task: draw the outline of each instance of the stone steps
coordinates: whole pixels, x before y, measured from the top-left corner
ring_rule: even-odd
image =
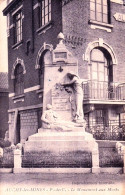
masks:
[[[64,132],[52,131],[49,130],[45,131],[38,131],[41,133],[37,133],[29,137],[28,141],[25,142],[24,150],[27,151],[48,151],[57,152],[61,151],[65,152],[70,151],[93,151],[95,148],[98,149],[98,145],[92,135],[86,132],[79,132],[81,131],[76,132],[70,131]]]

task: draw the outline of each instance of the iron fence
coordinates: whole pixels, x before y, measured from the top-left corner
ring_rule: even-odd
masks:
[[[49,153],[44,152],[43,154],[42,152],[36,153],[27,153],[22,156],[22,167],[25,168],[56,168],[60,167],[67,168],[90,168],[92,167],[92,155],[91,153],[87,153],[80,151],[76,152],[78,153],[73,153],[71,152],[64,155],[64,153],[60,155],[56,155]],[[107,146],[109,147],[99,147],[99,166],[102,167],[123,167],[123,155],[118,154],[116,148],[112,146],[111,147]]]
[[[90,126],[87,125],[86,130],[88,132],[94,135],[93,136],[93,137],[98,140],[120,140],[118,141],[122,140],[125,141],[125,121],[122,121],[119,125],[119,122],[117,121],[109,121],[108,124],[108,126],[104,126],[104,124],[96,124],[94,123]]]
[[[116,95],[117,99],[121,100],[125,100],[125,83],[122,83],[118,85],[116,89]]]
[[[13,150],[9,148],[4,148],[3,152],[3,156],[0,157],[0,168],[13,168],[14,166],[14,157]]]
[[[89,152],[78,151],[74,152],[69,152],[65,153],[63,152],[56,154],[49,152],[44,152],[46,151],[42,152],[27,152],[22,155],[22,168],[54,168],[62,167],[67,168],[65,167],[72,168],[91,168],[92,166],[92,154]],[[119,155],[115,146],[114,142],[106,142],[104,143],[100,142],[99,145],[99,166],[102,167],[122,167],[124,166],[123,159],[124,161],[124,157],[122,153],[120,154]],[[5,150],[2,158],[0,158],[0,168],[13,168],[14,166],[14,157],[13,152],[12,150],[8,151]]]
[[[117,153],[117,151],[115,147],[99,147],[99,166],[102,167],[121,167],[125,166],[123,164],[123,154],[121,154],[121,155]]]
[[[42,168],[61,167],[70,167],[68,168],[78,167],[76,168],[82,167],[87,168],[92,167],[92,157],[91,153],[84,152],[80,151],[76,151],[78,152],[74,152],[60,153],[55,155],[55,154],[49,152],[29,153],[25,153],[22,157],[22,167]]]
[[[125,100],[125,83],[119,84],[119,85],[116,83],[109,84],[108,82],[102,81],[103,82],[99,81],[91,81],[91,80],[84,83],[83,83],[84,99],[85,100],[91,99],[102,100]]]

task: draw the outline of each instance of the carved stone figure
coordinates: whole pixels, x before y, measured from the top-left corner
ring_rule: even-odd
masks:
[[[64,130],[68,130],[72,131],[73,130],[77,130],[76,126],[77,127],[82,127],[82,129],[84,129],[83,126],[83,124],[78,124],[73,122],[61,120],[59,117],[58,115],[57,117],[56,111],[55,113],[52,109],[52,105],[48,104],[47,105],[47,110],[45,111],[44,112],[41,118],[42,122],[42,126],[45,130],[46,129],[61,130],[59,131]]]
[[[66,87],[70,86],[73,90],[75,98],[76,110],[75,114],[75,118],[76,122],[83,122],[84,118],[83,107],[83,94],[82,81],[83,83],[82,79],[78,78],[80,77],[78,76],[72,72],[68,73],[67,72],[67,77],[68,77],[70,81],[66,83],[62,83],[61,86],[62,84],[65,88]]]

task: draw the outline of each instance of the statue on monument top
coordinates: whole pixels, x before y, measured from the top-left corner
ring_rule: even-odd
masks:
[[[82,130],[84,130],[83,126],[84,128],[83,124],[78,124],[70,121],[66,121],[62,120],[58,117],[56,112],[54,110],[53,112],[52,105],[48,104],[47,105],[47,110],[45,111],[44,112],[41,118],[42,122],[42,128],[44,129],[48,129],[60,131],[70,131],[75,130],[77,131],[79,126],[80,128],[81,126],[80,130],[82,127]]]
[[[71,87],[73,90],[75,98],[76,109],[75,116],[74,120],[78,123],[80,123],[84,122],[83,104],[83,91],[82,84],[83,80],[79,78],[79,76],[72,72],[68,72],[70,73],[67,73],[67,77],[68,77],[70,81],[66,83],[61,83],[62,86],[67,87]]]

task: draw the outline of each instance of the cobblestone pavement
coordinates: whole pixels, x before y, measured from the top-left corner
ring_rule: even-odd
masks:
[[[81,195],[92,195],[93,193],[97,195],[113,195],[125,195],[125,175],[123,174],[70,174],[55,174],[50,173],[46,174],[14,174],[10,173],[12,174],[0,174],[1,186],[0,195],[6,195],[25,194],[29,195],[31,194],[50,195],[57,194],[68,195],[72,193],[72,195],[76,194]]]

